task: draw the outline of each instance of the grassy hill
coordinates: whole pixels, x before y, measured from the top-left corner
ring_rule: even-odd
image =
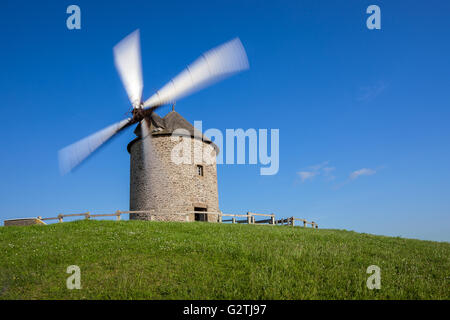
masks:
[[[0,299],[433,299],[450,299],[450,244],[379,236],[336,230],[292,228],[287,226],[237,225],[198,223],[174,223],[131,221],[78,221],[46,226],[14,227],[0,227]],[[365,286],[368,275],[365,271],[369,265],[378,265],[381,269],[381,290],[370,290]],[[81,269],[81,290],[67,290],[66,284],[68,265],[78,265]]]

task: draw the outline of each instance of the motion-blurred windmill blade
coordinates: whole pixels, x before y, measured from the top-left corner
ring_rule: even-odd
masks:
[[[58,154],[60,170],[61,174],[66,174],[82,162],[91,154],[115,135],[133,123],[131,118],[128,118],[112,125],[85,138],[60,150]]]
[[[238,37],[228,42],[208,51],[195,61],[147,100],[145,101],[144,106],[146,108],[156,107],[176,100],[186,95],[248,68],[249,66],[245,50]]]
[[[150,132],[151,128],[150,122],[146,119],[148,118],[143,118],[141,122],[140,121],[141,133],[141,139],[143,142],[143,153],[144,163],[147,164],[154,162],[155,153],[154,150],[151,131]],[[150,139],[149,142],[145,140]]]
[[[141,100],[143,86],[142,73],[141,54],[140,49],[139,30],[136,30],[121,41],[113,48],[115,64],[127,93],[130,101],[134,107],[138,106],[140,104]]]

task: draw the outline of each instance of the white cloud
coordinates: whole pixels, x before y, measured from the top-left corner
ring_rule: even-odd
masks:
[[[362,102],[369,101],[375,98],[379,95],[387,88],[387,84],[382,81],[370,86],[360,87],[359,90],[356,100]]]
[[[297,172],[301,180],[301,182],[305,182],[307,180],[311,179],[315,176],[322,175],[327,177],[330,178],[330,173],[336,168],[327,166],[329,162],[330,161],[325,161],[323,162],[315,165],[309,166],[303,171]]]
[[[302,182],[306,181],[307,180],[312,178],[318,174],[318,172],[310,171],[301,171],[296,173],[300,176]]]
[[[322,163],[307,167],[311,170],[314,171],[318,171],[328,164],[329,161],[326,161],[322,162]]]
[[[323,170],[323,174],[327,181],[332,181],[336,179],[336,178],[332,173],[335,169],[335,167],[324,167]]]
[[[376,171],[372,169],[367,168],[364,168],[357,170],[351,173],[349,178],[353,180],[361,176],[368,175],[372,175],[376,173]]]

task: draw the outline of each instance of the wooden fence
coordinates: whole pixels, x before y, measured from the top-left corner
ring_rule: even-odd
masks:
[[[288,218],[279,220],[278,219],[276,223],[280,225],[288,225],[295,226],[295,221],[299,221],[303,223],[303,227],[307,227],[308,224],[310,224],[312,228],[313,228],[317,229],[318,227],[317,223],[313,222],[315,221],[308,222],[308,221],[304,219],[300,219],[292,217]]]
[[[110,214],[90,214],[90,212],[81,213],[73,214],[60,214],[56,217],[52,217],[48,218],[37,217],[38,219],[42,221],[53,220],[58,220],[59,222],[63,222],[63,218],[66,217],[77,217],[84,216],[86,220],[87,219],[99,217],[106,217],[115,216],[117,221],[121,219],[121,214],[124,214],[128,212],[123,212],[118,210],[116,213]]]
[[[244,215],[242,214],[233,214],[219,213],[218,220],[218,222],[225,223],[223,222],[239,223],[258,224],[262,224],[266,223],[271,225],[275,225],[275,216],[272,212],[272,214],[263,214],[259,213],[247,212],[248,213]],[[260,220],[256,220],[256,217],[270,217],[265,219]],[[223,220],[223,217],[231,217],[228,219]],[[243,218],[245,219],[238,220],[235,218]]]
[[[246,214],[230,214],[219,212],[195,211],[189,211],[191,212],[175,213],[167,213],[170,215],[177,215],[184,216],[184,221],[191,221],[190,216],[193,214],[198,214],[217,215],[217,220],[213,219],[220,223],[225,223],[230,222],[233,224],[237,223],[279,225],[284,225],[295,226],[297,221],[302,222],[304,227],[310,224],[312,228],[317,229],[318,225],[313,221],[310,222],[304,219],[300,219],[292,217],[277,220],[274,213],[268,214],[249,212]],[[149,214],[150,220],[156,220],[152,217],[159,215],[153,211],[122,211],[118,210],[114,213],[108,214],[92,214],[89,212],[70,214],[60,214],[56,217],[45,218],[41,217],[33,218],[42,222],[50,220],[58,220],[58,222],[63,222],[63,219],[69,217],[83,217],[86,219],[101,217],[116,217],[116,220],[121,220],[121,214],[138,214],[140,213]],[[4,220],[7,221],[15,221],[13,220]],[[208,218],[207,221],[211,221]]]

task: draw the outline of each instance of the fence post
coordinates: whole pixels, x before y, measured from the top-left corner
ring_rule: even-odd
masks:
[[[218,222],[221,223],[222,223],[222,214],[220,211],[218,214]]]
[[[58,219],[60,223],[63,222],[63,216],[64,215],[60,214],[58,215]]]
[[[247,212],[247,223],[250,224],[252,223],[252,217],[250,212]]]
[[[236,223],[236,219],[234,216],[232,219],[232,223],[235,224]]]
[[[294,217],[292,217],[290,218],[291,222],[291,224],[294,228]]]
[[[275,223],[275,216],[272,212],[271,219],[271,224],[274,225]]]
[[[116,212],[116,219],[117,221],[121,220],[121,212],[122,211],[118,210]]]

